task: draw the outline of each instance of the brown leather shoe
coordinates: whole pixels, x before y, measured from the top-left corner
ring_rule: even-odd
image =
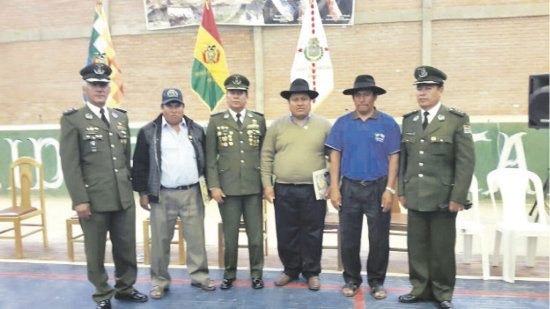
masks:
[[[320,278],[317,276],[311,276],[313,277],[309,277],[308,282],[308,287],[310,290],[317,291],[320,289],[321,285]]]
[[[293,278],[284,273],[283,272],[277,280],[275,280],[274,284],[277,286],[283,286],[287,284],[291,281],[294,280]]]
[[[354,283],[350,282],[349,282],[345,284],[342,289],[342,293],[347,297],[351,297],[355,296],[358,290],[358,285]]]

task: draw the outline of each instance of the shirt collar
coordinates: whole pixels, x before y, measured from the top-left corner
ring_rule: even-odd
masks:
[[[435,116],[439,110],[441,106],[441,102],[438,102],[437,104],[428,110],[423,110],[422,108],[422,114],[427,111],[427,113],[428,111],[430,116]]]
[[[246,113],[246,109],[243,109],[243,110],[239,112],[241,116],[240,118],[242,123],[243,122],[244,122],[245,117]],[[237,121],[237,117],[236,116],[237,112],[233,111],[232,109],[228,109],[229,112],[234,120]]]
[[[86,104],[91,111],[99,118],[101,118],[101,108],[93,104],[88,101],[86,101]],[[106,106],[102,107],[105,111],[105,115],[108,121],[109,120],[110,120],[109,114]]]
[[[379,119],[380,117],[380,113],[375,107],[373,113],[369,118],[375,119]],[[359,119],[360,119],[360,117],[356,110],[352,116],[352,120]]]
[[[163,114],[162,116],[162,128],[166,127],[170,127],[170,126],[166,120]],[[183,118],[182,119],[182,120],[180,124],[181,127],[186,128],[186,124]]]
[[[308,122],[310,119],[312,115],[312,112],[309,112],[302,123],[301,127],[305,126]],[[298,124],[295,117],[290,112],[289,116],[292,122],[298,125]]]

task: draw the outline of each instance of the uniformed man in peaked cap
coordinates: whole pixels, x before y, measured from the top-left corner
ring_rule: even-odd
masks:
[[[211,115],[207,129],[206,137],[207,183],[211,196],[218,204],[222,220],[225,245],[224,260],[225,265],[224,278],[220,288],[225,289],[231,288],[236,277],[238,248],[239,224],[242,215],[245,223],[248,242],[252,288],[257,289],[263,288],[264,284],[262,279],[264,259],[263,254],[263,232],[262,186],[260,176],[260,152],[266,129],[264,115],[246,109],[248,95],[249,81],[244,75],[234,74],[225,79],[224,85],[227,91],[226,100],[229,110]]]
[[[472,134],[468,115],[461,111],[441,105],[441,99],[444,89],[444,83],[447,77],[441,70],[428,66],[420,66],[414,71],[417,101],[421,109],[405,114],[403,118],[398,188],[399,199],[402,205],[408,208],[408,243],[409,273],[412,289],[410,293],[398,297],[401,303],[411,303],[426,300],[435,300],[441,308],[454,308],[451,301],[454,289],[456,269],[455,262],[455,221],[457,213],[468,207],[467,196],[474,169],[475,158]]]
[[[113,295],[118,299],[136,302],[145,302],[149,298],[133,288],[137,273],[135,233],[135,206],[130,175],[130,133],[127,116],[125,110],[108,108],[105,104],[110,92],[109,86],[111,70],[105,63],[95,63],[87,66],[79,72],[84,80],[83,91],[86,95],[87,101],[83,107],[65,112],[61,119],[60,154],[65,183],[72,200],[73,209],[77,212],[84,235],[85,248],[89,281],[96,287],[92,298],[97,304],[97,308],[111,308],[110,300]],[[108,275],[104,267],[106,236],[108,231],[111,239],[116,281],[114,288],[107,283]]]

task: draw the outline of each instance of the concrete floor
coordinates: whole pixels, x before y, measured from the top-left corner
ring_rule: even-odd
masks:
[[[24,260],[57,261],[64,262],[68,261],[67,253],[65,220],[75,213],[71,209],[71,201],[67,198],[47,197],[46,201],[49,247],[44,249],[41,242],[41,234],[36,234],[23,239]],[[517,241],[517,248],[518,256],[516,270],[517,279],[532,279],[549,281],[549,238],[538,241],[536,264],[534,268],[525,266],[525,240]],[[212,202],[206,206],[206,216],[205,220],[206,240],[209,264],[214,269],[218,267],[218,224],[220,217],[217,205]],[[464,278],[481,278],[481,263],[479,239],[474,238],[474,246],[473,259],[470,264],[465,264],[462,259],[463,245],[460,235],[457,240],[457,276]],[[277,255],[273,205],[268,205],[268,228],[269,254],[266,258],[265,263],[266,269],[281,270],[282,266]],[[480,207],[481,220],[485,225],[487,245],[492,256],[494,238],[494,227],[497,217],[493,212],[490,201],[482,201]],[[407,253],[391,251],[388,274],[406,275],[408,272]],[[138,260],[143,259],[143,245],[142,222],[150,214],[138,206],[137,213],[136,237],[137,241]],[[8,260],[16,258],[13,240],[0,240],[0,259]],[[323,271],[336,270],[336,250],[324,250],[322,259]],[[368,245],[365,219],[362,240],[362,261],[366,259],[368,252]],[[75,244],[75,262],[85,262],[83,244]],[[248,263],[247,249],[240,249],[239,254],[239,268],[248,268]],[[391,237],[392,246],[406,246],[404,237]],[[491,267],[491,279],[498,279],[501,274],[501,267]],[[335,235],[326,235],[323,242],[335,244],[336,240]],[[172,262],[177,264],[177,246],[172,246]],[[9,205],[10,201],[7,196],[1,196],[0,205]],[[105,259],[109,264],[112,260],[109,250]],[[241,242],[246,244],[246,235],[241,234]],[[0,223],[0,231],[8,226]]]

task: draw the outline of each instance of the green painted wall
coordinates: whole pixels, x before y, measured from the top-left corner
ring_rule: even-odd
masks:
[[[549,131],[530,129],[524,123],[472,123],[472,130],[474,134],[476,155],[476,165],[475,174],[478,179],[482,193],[487,189],[486,178],[487,173],[496,168],[501,162],[508,162],[508,166],[520,167],[525,164],[528,170],[536,172],[544,183],[548,175],[549,159]],[[9,191],[9,165],[16,157],[27,156],[37,158],[43,162],[46,184],[46,194],[53,196],[62,196],[67,194],[62,178],[61,168],[59,164],[58,149],[59,130],[52,130],[0,131],[0,182],[0,195],[7,195]],[[509,157],[503,158],[503,149],[505,150],[506,140],[509,140],[507,146],[511,146],[510,140],[513,135],[520,143],[513,144]],[[132,129],[132,143],[135,143],[135,139],[138,129]],[[522,147],[525,159],[523,164],[522,160],[521,149]]]

